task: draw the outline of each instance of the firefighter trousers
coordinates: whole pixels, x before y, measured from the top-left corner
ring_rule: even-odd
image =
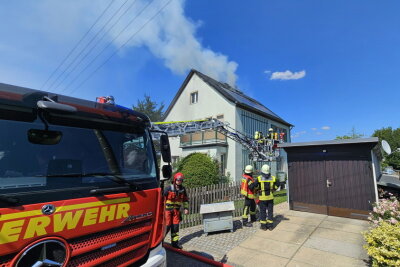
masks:
[[[244,222],[247,222],[250,214],[251,221],[256,221],[256,204],[254,199],[252,199],[245,197],[243,213],[242,218]]]
[[[271,200],[261,200],[259,201],[260,217],[260,221],[261,225],[272,225],[273,221],[273,204],[274,206],[273,199]]]
[[[171,241],[174,242],[178,242],[179,240],[179,224],[181,220],[181,213],[179,209],[167,209],[166,212],[166,216],[167,234],[170,229],[171,231]]]

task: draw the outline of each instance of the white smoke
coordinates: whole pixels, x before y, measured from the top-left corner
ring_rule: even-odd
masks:
[[[227,56],[223,54],[204,47],[195,36],[196,31],[200,24],[194,22],[184,15],[184,0],[154,0],[134,22],[132,27],[116,39],[117,45],[121,45],[128,40],[131,35],[136,34],[128,44],[128,46],[144,46],[148,48],[152,54],[164,61],[165,66],[169,68],[174,74],[184,74],[192,68],[211,76],[220,81],[227,82],[232,85],[235,85],[237,77],[235,73],[238,66],[236,62],[229,60]],[[142,0],[133,6],[129,13],[130,15],[123,19],[123,22],[117,30],[111,31],[114,38],[132,18],[147,6],[148,2]],[[169,4],[152,20],[146,24],[167,2]]]

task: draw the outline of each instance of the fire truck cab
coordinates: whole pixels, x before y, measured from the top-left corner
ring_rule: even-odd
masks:
[[[163,184],[152,137],[149,118],[143,114],[114,104],[94,102],[0,83],[0,267],[13,266],[23,267],[30,266],[166,266],[166,254],[162,244],[165,233],[164,215]],[[171,176],[170,156],[168,138],[164,133],[160,137],[160,151],[166,164],[161,169],[165,179]]]

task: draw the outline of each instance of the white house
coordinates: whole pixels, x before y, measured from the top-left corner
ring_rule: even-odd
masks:
[[[267,132],[269,128],[273,128],[275,132],[285,132],[286,141],[290,143],[290,130],[292,125],[284,120],[269,109],[254,99],[245,95],[240,91],[225,83],[219,82],[195,70],[191,70],[187,77],[170,104],[164,115],[164,121],[183,121],[210,118],[216,118],[222,121],[228,122],[231,127],[249,136],[254,136],[255,131]],[[221,173],[228,175],[233,179],[240,180],[245,165],[250,164],[248,153],[241,145],[219,133],[213,130],[184,135],[180,137],[170,137],[171,150],[174,161],[191,153],[195,152],[206,153],[220,162],[221,169]],[[278,170],[282,170],[287,172],[286,155],[283,150],[279,159],[271,163],[271,169],[273,174]]]

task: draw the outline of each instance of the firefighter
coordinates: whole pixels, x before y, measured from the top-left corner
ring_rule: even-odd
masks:
[[[270,168],[267,164],[263,165],[261,170],[261,174],[255,182],[256,189],[258,193],[258,197],[259,203],[258,202],[260,213],[260,229],[265,230],[273,230],[273,207],[274,203],[273,199],[274,199],[273,193],[278,187],[275,177],[270,175]]]
[[[241,193],[245,198],[243,213],[242,218],[242,222],[243,226],[249,227],[253,227],[252,226],[251,222],[256,222],[256,209],[255,196],[254,192],[255,186],[253,176],[253,168],[251,165],[247,165],[245,168],[241,184]],[[250,222],[248,221],[249,217],[250,214]]]
[[[171,229],[171,245],[176,248],[182,249],[182,247],[179,243],[179,224],[182,219],[180,210],[183,205],[185,215],[189,214],[189,209],[188,198],[186,190],[184,186],[182,185],[184,177],[183,173],[177,172],[173,178],[173,182],[170,186],[165,188],[164,193],[166,200],[166,216],[167,232]]]

